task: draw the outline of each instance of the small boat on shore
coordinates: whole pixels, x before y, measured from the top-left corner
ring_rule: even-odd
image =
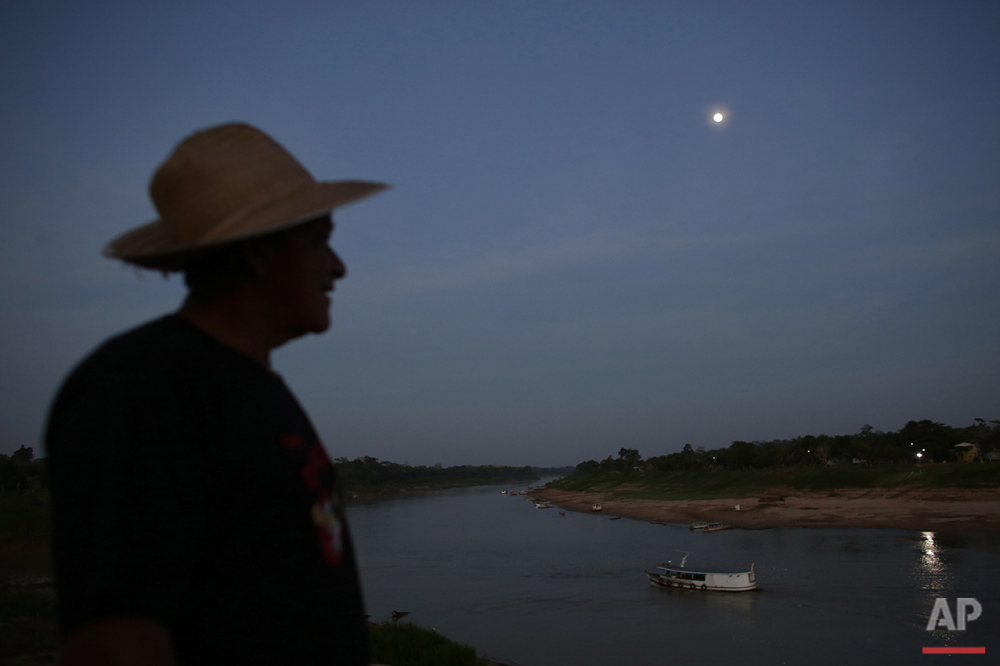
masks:
[[[706,527],[702,531],[708,532],[732,529],[733,525],[717,522],[715,523],[711,523]]]
[[[599,502],[595,502],[592,507],[592,511],[597,512],[599,512],[603,510],[603,505]]]
[[[670,562],[659,565],[658,572],[645,572],[652,586],[659,587],[709,591],[739,592],[757,590],[755,572],[752,565],[749,571],[740,571],[688,570],[684,568],[687,557],[686,555],[679,566],[675,566]]]
[[[703,531],[708,532],[724,530],[733,528],[733,526],[731,525],[719,522],[713,522],[711,523],[703,521],[691,523],[689,529],[693,531]]]
[[[541,509],[552,508],[552,505],[542,502],[536,502],[535,504],[535,508],[537,509]]]

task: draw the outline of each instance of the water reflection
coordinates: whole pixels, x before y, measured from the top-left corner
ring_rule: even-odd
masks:
[[[914,573],[914,578],[920,588],[928,592],[933,592],[938,596],[943,596],[943,592],[949,591],[953,588],[954,580],[954,575],[945,554],[945,547],[941,542],[941,538],[934,532],[920,532],[915,544],[919,550],[919,556]]]
[[[650,586],[647,595],[648,600],[655,604],[673,604],[675,609],[680,608],[684,612],[690,612],[690,607],[697,605],[708,608],[713,611],[726,611],[742,613],[741,618],[745,621],[753,621],[756,617],[747,613],[755,608],[761,596],[761,590],[748,593],[691,594],[691,590],[655,587]]]

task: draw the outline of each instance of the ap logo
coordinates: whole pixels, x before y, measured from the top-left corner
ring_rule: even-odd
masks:
[[[926,631],[933,631],[939,628],[945,628],[950,631],[965,631],[968,622],[978,619],[982,612],[982,607],[976,598],[958,598],[956,604],[956,611],[953,617],[946,598],[936,598],[930,618],[926,627]]]

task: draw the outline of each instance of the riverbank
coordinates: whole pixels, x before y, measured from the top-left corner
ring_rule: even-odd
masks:
[[[615,497],[614,493],[545,489],[536,491],[535,495],[564,509],[590,513],[595,502],[602,503],[602,514],[655,522],[686,523],[701,521],[726,523],[739,527],[789,528],[793,527],[909,529],[926,531],[947,530],[1000,531],[1000,489],[976,489],[905,487],[896,489],[852,489],[824,492],[801,491],[788,488],[774,488],[763,494],[722,499],[662,500]]]

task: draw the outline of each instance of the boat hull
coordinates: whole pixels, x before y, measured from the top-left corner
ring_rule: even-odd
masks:
[[[694,590],[730,592],[743,592],[757,589],[755,572],[706,572],[664,570],[660,573],[645,571],[651,585],[658,587]]]

